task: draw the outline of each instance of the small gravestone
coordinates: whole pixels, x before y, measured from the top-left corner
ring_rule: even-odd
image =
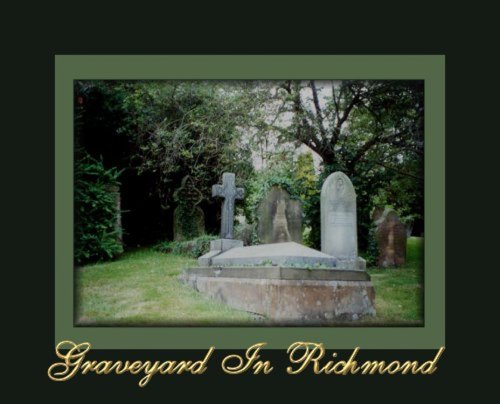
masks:
[[[376,229],[376,238],[379,251],[378,266],[386,268],[388,267],[403,266],[406,262],[406,254],[407,234],[405,224],[401,222],[400,218],[394,210],[386,209],[380,215],[380,211],[375,211],[372,216]]]
[[[321,196],[321,251],[327,254],[334,256],[348,268],[358,267],[357,232],[356,194],[353,186],[349,178],[343,172],[335,172],[326,179],[322,187]]]
[[[287,242],[293,241],[298,243],[302,243],[302,210],[300,201],[291,199],[287,191],[277,186],[273,186],[260,203],[258,209],[258,234],[261,243],[269,244]]]
[[[205,233],[204,211],[197,205],[203,200],[203,196],[196,186],[190,176],[185,176],[182,181],[180,186],[174,194],[174,199],[177,203],[176,209],[174,210],[173,225],[174,240],[178,241],[187,240],[197,237]]]

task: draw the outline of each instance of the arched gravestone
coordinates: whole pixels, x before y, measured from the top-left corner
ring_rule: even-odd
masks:
[[[258,220],[258,235],[261,243],[268,244],[295,241],[293,242],[302,243],[302,210],[300,201],[291,199],[289,193],[285,190],[277,186],[273,186],[260,203],[257,210]]]
[[[372,215],[376,229],[376,238],[379,251],[378,266],[386,268],[388,267],[401,266],[406,263],[406,254],[407,234],[405,224],[401,222],[400,218],[394,210],[386,209],[382,211],[376,209]]]
[[[349,178],[343,172],[335,172],[326,179],[322,187],[321,196],[321,251],[327,254],[335,256],[339,260],[344,262],[347,268],[358,266],[357,231],[356,194],[353,185]]]

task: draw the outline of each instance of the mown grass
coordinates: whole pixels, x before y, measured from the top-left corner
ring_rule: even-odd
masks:
[[[76,325],[127,326],[200,325],[246,324],[259,325],[253,316],[245,312],[235,310],[204,296],[178,281],[177,277],[184,267],[196,265],[196,260],[181,255],[167,254],[148,249],[143,249],[126,253],[117,261],[90,265],[75,270],[75,321]],[[422,279],[423,267],[423,239],[410,238],[408,242],[408,255],[407,264],[404,268],[392,269],[369,269],[376,292],[376,304],[377,316],[351,325],[421,325],[423,317],[423,283]]]
[[[143,249],[137,251],[126,253],[117,261],[86,266],[76,270],[75,298],[75,322],[79,325],[163,325],[186,324],[207,325],[225,323],[249,322],[252,318],[249,314],[235,310],[215,301],[208,299],[191,288],[180,283],[177,278],[184,267],[196,265],[196,260],[179,255],[161,253],[150,249]]]
[[[423,238],[412,237],[408,239],[407,248],[407,261],[405,266],[401,268],[390,268],[388,269],[376,268],[367,269],[372,278],[376,293],[376,302],[377,317],[364,320],[368,323],[372,323],[380,325],[423,325],[423,248]]]

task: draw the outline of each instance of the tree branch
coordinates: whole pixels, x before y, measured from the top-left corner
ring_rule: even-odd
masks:
[[[378,162],[374,162],[372,163],[378,165],[387,169],[395,172],[400,175],[406,176],[412,178],[413,178],[419,181],[424,181],[424,178],[422,177],[416,176],[412,174],[405,172],[389,166],[383,163]]]
[[[319,145],[323,143],[322,139],[318,139],[313,129],[307,120],[303,115],[307,115],[302,105],[300,95],[300,89],[298,89],[294,95],[293,106],[294,104],[294,109],[296,116],[301,118],[301,123],[299,126],[298,131],[299,137],[302,141],[306,141],[308,143],[314,143],[316,148],[313,150],[320,154],[320,149]],[[302,138],[301,133],[301,125],[303,128],[308,130],[310,135],[309,139],[313,139],[310,141],[306,138]],[[292,95],[291,85],[289,85],[289,94]],[[313,147],[308,144],[311,148]]]
[[[333,80],[331,85],[332,89],[332,97],[334,104],[335,108],[335,112],[336,120],[337,122],[340,118],[340,111],[339,113],[340,108],[338,100],[335,93],[335,87],[334,82]]]
[[[321,136],[322,140],[325,141],[327,137],[325,129],[323,123],[323,118],[319,102],[318,94],[317,93],[317,89],[313,80],[310,81],[310,85],[312,92],[313,96],[313,100],[316,112],[316,119]]]

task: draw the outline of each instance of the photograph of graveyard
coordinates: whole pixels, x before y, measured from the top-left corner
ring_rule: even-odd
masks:
[[[74,82],[74,216],[75,326],[423,326],[424,310],[424,81],[393,80],[151,81],[118,81],[92,80]]]

